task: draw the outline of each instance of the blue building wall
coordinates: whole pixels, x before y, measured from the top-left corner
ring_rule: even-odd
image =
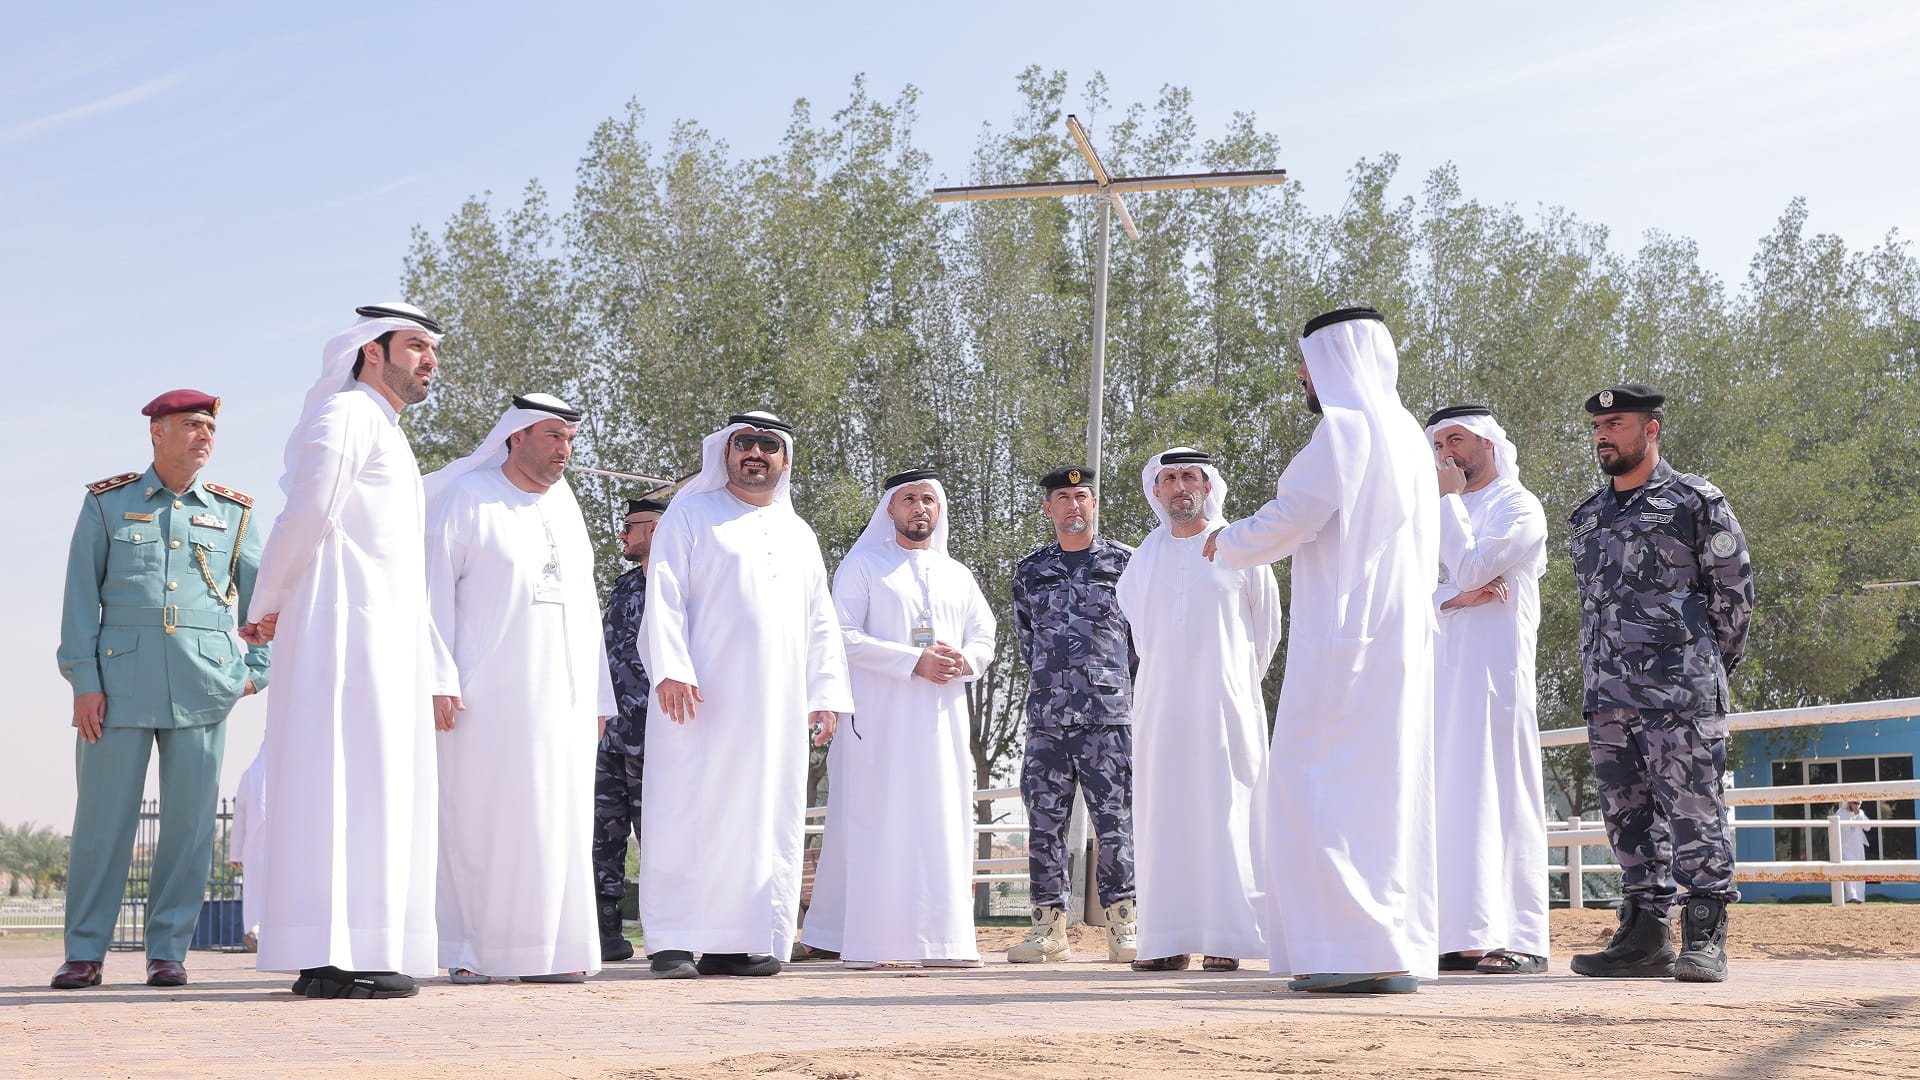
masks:
[[[1772,763],[1777,760],[1906,755],[1910,760],[1920,753],[1920,717],[1823,725],[1814,739],[1808,740],[1809,728],[1739,733],[1741,763],[1734,771],[1735,785],[1742,788],[1773,786]],[[1832,893],[1828,884],[1738,883],[1745,899],[1804,897],[1826,898]],[[1736,829],[1737,861],[1775,861],[1773,830]],[[1867,884],[1867,894],[1920,900],[1920,883]],[[1766,820],[1774,818],[1772,806],[1737,807],[1734,814],[1738,820]],[[1824,818],[1812,823],[1824,829]]]

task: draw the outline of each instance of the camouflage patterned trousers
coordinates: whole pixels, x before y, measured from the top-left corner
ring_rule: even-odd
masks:
[[[640,822],[643,754],[603,749],[597,752],[595,784],[595,817],[592,854],[597,891],[602,897],[617,899],[625,896],[625,867],[629,836],[637,831]]]
[[[1065,908],[1068,895],[1068,834],[1076,785],[1085,794],[1096,839],[1095,884],[1103,907],[1135,896],[1131,826],[1131,727],[1124,725],[1077,725],[1048,730],[1028,729],[1020,789],[1029,821],[1029,853],[1032,905]]]
[[[1627,902],[1665,914],[1683,887],[1687,895],[1735,902],[1740,897],[1733,884],[1734,854],[1722,788],[1726,762],[1726,720],[1723,714],[1607,707],[1586,714],[1595,780],[1609,838],[1623,872],[1622,889]]]

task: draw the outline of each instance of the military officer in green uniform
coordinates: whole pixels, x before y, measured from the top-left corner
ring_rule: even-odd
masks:
[[[73,688],[78,796],[72,834],[65,923],[65,962],[50,984],[57,990],[97,985],[124,892],[150,753],[158,745],[161,813],[148,893],[146,936],[148,985],[179,986],[188,980],[183,960],[198,916],[211,863],[226,717],[237,699],[267,684],[269,648],[244,646],[236,634],[236,613],[246,611],[262,545],[248,496],[198,478],[214,444],[218,398],[196,391],[178,389],[146,405],[154,456],[151,468],[90,483],[72,537],[65,588],[58,666]]]

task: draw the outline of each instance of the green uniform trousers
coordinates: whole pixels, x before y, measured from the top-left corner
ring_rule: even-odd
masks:
[[[126,886],[150,754],[156,742],[159,748],[160,829],[152,860],[147,898],[146,953],[149,959],[185,961],[210,874],[226,722],[214,724],[179,728],[106,728],[94,744],[76,736],[77,799],[66,894],[65,947],[67,960],[102,961],[110,944]]]

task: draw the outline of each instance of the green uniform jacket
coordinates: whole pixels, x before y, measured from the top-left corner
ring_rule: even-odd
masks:
[[[151,467],[141,475],[127,474],[90,484],[73,533],[67,569],[58,662],[75,695],[104,691],[107,697],[104,727],[179,728],[222,722],[251,679],[257,691],[267,687],[270,647],[247,647],[236,634],[236,616],[247,610],[262,548],[262,523],[252,520],[250,497],[200,481],[178,496],[163,485]]]

